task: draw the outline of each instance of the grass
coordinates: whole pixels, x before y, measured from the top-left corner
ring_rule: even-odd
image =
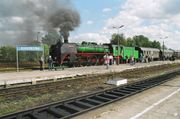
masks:
[[[7,114],[16,112],[29,109],[35,107],[45,104],[46,104],[58,101],[59,100],[63,100],[61,99],[66,98],[62,95],[69,92],[65,92],[61,91],[63,92],[52,93],[39,95],[31,97],[32,96],[26,96],[22,99],[18,100],[14,100],[8,101],[1,97],[0,100],[0,116],[5,115]]]

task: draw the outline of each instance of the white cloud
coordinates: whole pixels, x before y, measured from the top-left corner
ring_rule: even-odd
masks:
[[[15,23],[23,23],[24,21],[25,20],[21,17],[16,16],[12,16],[11,19],[12,22]]]
[[[89,25],[90,25],[94,23],[94,21],[90,20],[85,23]]]
[[[178,0],[128,0],[122,5],[121,4],[121,9],[117,15],[113,17],[108,19],[105,21],[105,25],[99,32],[95,33],[88,33],[80,34],[77,36],[71,38],[71,40],[79,42],[86,41],[91,41],[99,43],[104,43],[109,41],[111,34],[116,33],[117,33],[117,29],[112,29],[113,26],[117,26],[124,25],[124,27],[120,29],[119,30],[120,33],[124,33],[126,37],[131,37],[135,35],[144,35],[150,38],[150,40],[158,40],[161,44],[164,40],[159,37],[168,36],[168,37],[169,38],[165,39],[164,38],[165,44],[168,48],[179,49],[180,41],[180,21],[180,10],[177,4],[180,1]],[[103,9],[104,12],[109,11],[108,9]]]
[[[123,6],[122,4],[122,10],[120,10],[118,14],[115,17],[107,19],[106,22],[105,28],[112,28],[112,26],[119,26],[124,24],[125,28],[119,30],[122,32],[127,36],[139,35],[141,34],[147,36],[153,40],[159,40],[162,44],[162,39],[158,39],[163,36],[168,36],[168,40],[166,40],[166,44],[168,48],[171,48],[178,49],[180,44],[179,36],[176,35],[179,34],[180,24],[180,10],[178,6],[176,5],[178,1],[179,0],[131,0],[127,0]],[[106,30],[106,32],[112,33],[112,29],[108,29],[110,30]],[[177,34],[176,30],[177,31],[179,32]]]
[[[70,41],[75,41],[81,43],[83,41],[93,42],[100,43],[106,43],[110,42],[108,38],[108,37],[103,34],[97,33],[83,33],[85,34],[80,34],[76,36],[70,38]]]
[[[110,8],[105,8],[101,11],[104,12],[109,12],[113,10]]]

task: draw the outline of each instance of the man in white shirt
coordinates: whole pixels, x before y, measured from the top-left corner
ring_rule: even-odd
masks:
[[[109,67],[109,59],[110,61],[109,56],[107,52],[104,56],[104,60],[106,65],[106,69],[110,68]]]

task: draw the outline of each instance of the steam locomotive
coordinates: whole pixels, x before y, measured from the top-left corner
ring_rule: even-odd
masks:
[[[168,50],[164,50],[164,51],[154,48],[133,47],[128,47],[120,45],[106,44],[98,45],[97,43],[89,42],[82,42],[81,44],[75,43],[65,43],[59,42],[56,44],[51,46],[50,49],[49,53],[52,57],[56,64],[61,65],[66,65],[70,67],[75,66],[79,66],[98,65],[102,65],[104,62],[103,56],[107,53],[113,57],[114,61],[110,63],[122,63],[130,59],[130,57],[134,57],[135,60],[139,62],[142,57],[148,57],[150,61],[151,60],[161,60],[165,59],[174,60],[174,51]]]

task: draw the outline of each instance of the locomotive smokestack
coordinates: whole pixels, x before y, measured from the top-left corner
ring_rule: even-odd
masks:
[[[64,43],[68,43],[69,31],[64,30],[60,31],[62,30],[59,31],[61,36],[63,37],[64,41]]]
[[[69,32],[66,32],[63,37],[64,39],[64,43],[68,43]]]

